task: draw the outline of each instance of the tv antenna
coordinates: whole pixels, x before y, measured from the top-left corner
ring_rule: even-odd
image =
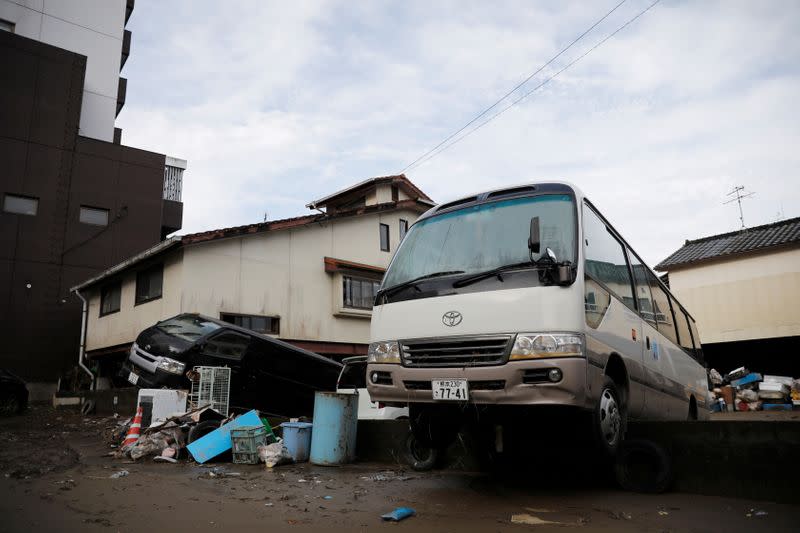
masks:
[[[733,190],[727,194],[727,196],[736,195],[736,197],[729,200],[723,203],[723,205],[736,201],[738,204],[740,214],[741,228],[742,230],[746,229],[743,217],[743,213],[741,200],[747,198],[752,197],[756,192],[743,193],[745,186],[735,186]]]

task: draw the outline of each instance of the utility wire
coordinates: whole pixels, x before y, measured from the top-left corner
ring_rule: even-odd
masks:
[[[564,48],[546,62],[535,71],[487,108],[480,113],[459,129],[447,137],[431,149],[420,156],[415,160],[404,168],[401,173],[414,166],[417,162],[421,160],[467,128],[506,99],[573,46],[618,9],[618,8],[628,0],[622,0],[602,17]]]
[[[406,167],[402,172],[417,167],[450,148],[462,140],[498,117],[509,109],[513,107],[541,88],[596,49],[634,22],[662,0],[656,0],[650,5],[575,59],[533,88],[474,128],[447,145],[443,145],[491,109],[495,107],[510,94],[514,92],[519,86],[514,89],[509,93],[458,131],[450,136]],[[543,68],[553,60],[551,60],[542,67]]]

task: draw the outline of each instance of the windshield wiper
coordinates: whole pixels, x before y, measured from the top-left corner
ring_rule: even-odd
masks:
[[[388,288],[382,289],[376,294],[376,299],[393,294],[398,291],[416,284],[421,281],[438,277],[464,273],[462,270],[453,270],[451,271],[443,271],[431,273],[406,281]]]
[[[502,281],[502,272],[519,268],[524,267],[536,268],[536,264],[529,261],[504,265],[493,269],[477,273],[455,281],[452,286],[455,288],[467,286],[481,280],[496,276]]]

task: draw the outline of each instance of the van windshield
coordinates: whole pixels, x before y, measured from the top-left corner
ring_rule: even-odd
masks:
[[[528,241],[531,217],[538,216],[540,220],[541,253],[550,247],[560,261],[574,261],[576,235],[574,199],[569,195],[542,195],[498,201],[462,209],[425,219],[413,225],[403,240],[385,276],[382,288],[389,288],[411,280],[437,273],[456,272],[463,276],[500,267],[529,261]]]
[[[215,323],[197,316],[181,315],[158,323],[156,327],[171,335],[193,342],[202,337],[222,327]]]

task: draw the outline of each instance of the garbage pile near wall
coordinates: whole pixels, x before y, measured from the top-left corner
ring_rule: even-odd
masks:
[[[800,379],[784,376],[765,375],[755,372],[751,372],[744,366],[728,372],[724,377],[717,370],[713,369],[709,372],[709,377],[713,386],[711,401],[712,412],[739,411],[790,411],[794,409],[800,409]]]

